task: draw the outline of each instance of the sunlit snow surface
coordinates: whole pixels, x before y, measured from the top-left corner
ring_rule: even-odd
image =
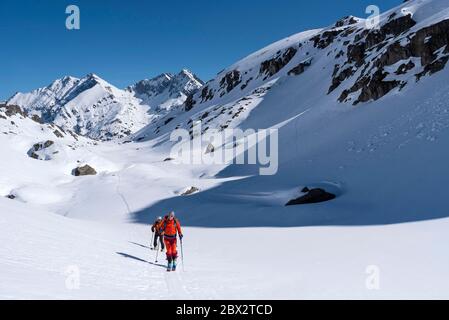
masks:
[[[86,299],[232,299],[449,298],[449,256],[446,249],[449,238],[449,199],[446,194],[449,174],[449,74],[447,69],[374,102],[356,106],[338,103],[335,94],[324,95],[330,84],[322,79],[331,79],[332,63],[323,58],[300,77],[281,76],[253,86],[270,86],[270,90],[254,97],[245,114],[233,124],[245,129],[279,128],[279,172],[273,176],[260,176],[256,166],[186,166],[163,160],[170,156],[169,127],[158,136],[143,142],[121,143],[125,141],[98,143],[81,137],[77,142],[69,135],[57,139],[50,128],[16,116],[0,120],[0,166],[0,298]],[[149,223],[157,216],[166,214],[170,210],[175,210],[184,227],[184,265],[175,273],[166,273],[162,254],[156,264],[155,252],[150,250],[151,234]],[[288,207],[283,206],[305,186],[323,187],[336,193],[337,199],[322,204]],[[446,16],[445,1],[410,1],[399,8],[407,7],[423,25]],[[59,153],[50,161],[33,160],[26,154],[34,143],[55,140]],[[257,65],[260,53],[269,56],[289,45],[286,39],[243,60],[230,68]],[[96,176],[74,177],[71,173],[74,168],[88,163],[98,171]],[[180,115],[174,126],[194,114],[213,109],[218,102],[213,101],[199,106],[187,115]],[[229,94],[220,103],[234,105],[242,96]],[[201,191],[188,196],[179,195],[194,185]],[[317,30],[291,37],[295,41],[312,36]],[[73,276],[79,274],[79,289],[73,286]]]

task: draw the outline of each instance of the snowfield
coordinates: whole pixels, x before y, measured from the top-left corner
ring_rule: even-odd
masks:
[[[2,269],[0,285],[0,297],[4,299],[316,299],[369,299],[447,298],[449,257],[443,252],[448,239],[449,220],[444,220],[380,227],[336,228],[323,227],[303,228],[235,228],[227,229],[185,228],[185,271],[167,274],[163,259],[155,264],[155,252],[149,250],[150,234],[148,226],[131,224],[110,225],[69,219],[20,204],[1,199],[2,213],[0,220],[2,231],[0,239],[4,244],[0,249],[0,264]],[[379,290],[371,289],[370,277],[373,266],[375,272],[379,272]],[[79,271],[79,288],[71,281]]]
[[[27,115],[0,104],[0,243],[0,299],[416,299],[449,299],[449,256],[445,247],[449,240],[449,199],[446,194],[449,171],[449,73],[444,61],[449,55],[447,33],[437,33],[417,45],[425,54],[397,60],[390,57],[379,76],[378,70],[367,71],[365,87],[357,87],[364,71],[375,66],[388,49],[406,42],[421,30],[449,19],[447,0],[413,0],[381,15],[382,26],[407,27],[396,35],[388,34],[378,49],[366,48],[362,59],[356,53],[351,61],[351,49],[342,48],[362,40],[364,20],[348,17],[337,26],[300,33],[260,50],[219,73],[216,79],[204,84],[185,70],[180,73],[143,81],[125,90],[110,87],[101,79],[95,79],[94,86],[77,96],[87,102],[79,109],[97,125],[91,133],[107,136],[118,127],[103,127],[87,106],[94,101],[88,93],[93,90],[100,96],[112,89],[111,103],[126,113],[128,109],[115,96],[137,101],[130,116],[134,120],[133,135],[110,141],[98,141],[72,133],[65,123],[40,123],[30,116],[56,102],[45,89],[14,98],[26,106],[37,96],[39,102]],[[275,175],[261,176],[257,165],[180,165],[168,158],[174,143],[168,138],[175,128],[190,130],[193,122],[202,119],[204,130],[229,128],[252,129],[277,129],[279,134],[278,169]],[[176,273],[166,273],[164,255],[151,250],[151,222],[174,209],[184,228],[183,261]],[[333,201],[286,207],[286,203],[299,196],[305,186],[322,188],[337,196]],[[140,101],[151,103],[160,111],[148,124],[135,111],[148,113]],[[97,171],[97,175],[74,177],[73,169],[89,164]],[[172,92],[159,84],[177,79],[188,88]],[[30,157],[36,144],[50,146],[37,152],[41,160]],[[58,81],[51,91],[66,96]],[[214,145],[216,152],[235,142],[227,141],[222,145]],[[73,101],[63,105],[71,110],[80,107]],[[427,48],[439,46],[430,60]],[[204,154],[207,143],[193,152]],[[67,77],[70,87],[79,80]],[[406,56],[412,50],[396,50]],[[182,195],[189,190],[198,190],[190,195]],[[333,91],[328,87],[339,84]]]

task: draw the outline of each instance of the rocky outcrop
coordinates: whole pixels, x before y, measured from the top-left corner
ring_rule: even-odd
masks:
[[[184,107],[185,111],[189,111],[193,108],[196,103],[195,99],[194,98],[194,94],[189,94],[185,102]]]
[[[366,102],[372,100],[377,100],[381,98],[395,88],[399,86],[401,82],[396,80],[384,81],[384,80],[388,73],[383,73],[380,69],[379,72],[376,72],[367,84],[368,85],[363,86],[361,93],[357,100],[353,104],[355,105],[361,102]]]
[[[201,101],[202,103],[213,99],[214,98],[214,94],[213,90],[208,87],[210,86],[205,86],[201,91]]]
[[[92,175],[96,175],[97,173],[95,169],[88,165],[84,165],[86,166],[79,167],[74,169],[72,172],[73,175],[78,177],[79,176],[85,176]]]
[[[307,188],[303,189],[303,193],[307,193],[306,194],[296,199],[294,199],[290,201],[285,205],[287,206],[300,205],[307,204],[312,204],[324,202],[332,200],[336,198],[336,195],[335,195],[324,190],[325,189],[318,188],[310,190]]]
[[[180,195],[185,196],[191,195],[198,192],[199,190],[200,192],[200,189],[196,187],[192,186]]]
[[[215,151],[215,146],[211,143],[209,143],[206,149],[205,154],[207,154],[214,153]]]
[[[392,79],[388,81],[384,80],[389,73],[385,71],[385,67],[391,66],[404,61],[393,74],[398,75],[404,75],[416,68],[416,64],[410,59],[418,57],[421,61],[421,72],[417,73],[415,78],[419,81],[424,75],[431,75],[443,69],[449,59],[449,20],[444,20],[433,25],[419,30],[395,41],[391,41],[391,37],[398,37],[411,29],[416,23],[409,14],[395,19],[395,16],[391,16],[389,21],[378,30],[359,32],[354,44],[348,46],[347,55],[347,60],[342,67],[338,66],[335,70],[329,92],[330,93],[340,86],[343,81],[352,77],[358,70],[362,70],[357,79],[350,88],[343,90],[338,100],[342,102],[346,101],[350,94],[360,91],[360,95],[352,104],[380,99],[395,88],[406,86],[407,82]],[[380,54],[372,55],[373,50],[377,50]],[[372,60],[365,61],[371,54]],[[344,71],[338,72],[341,68]]]
[[[314,45],[316,48],[323,49],[327,48],[330,44],[332,44],[337,36],[341,34],[344,30],[343,29],[339,30],[332,30],[326,31],[310,39],[314,42]]]
[[[42,160],[46,161],[51,160],[51,158],[50,153],[56,154],[55,151],[51,152],[46,152],[47,150],[48,149],[54,145],[54,141],[48,140],[47,141],[39,143],[34,144],[32,148],[27,152],[28,156],[34,159],[38,160]]]
[[[410,61],[406,64],[404,63],[400,65],[395,73],[397,75],[401,75],[405,74],[409,71],[413,69],[415,66],[415,64],[411,61]]]
[[[10,117],[18,114],[19,115],[23,117],[27,117],[28,115],[27,113],[18,106],[14,105],[0,104],[0,109],[4,109],[3,110],[6,116]]]
[[[229,72],[221,79],[220,84],[221,89],[225,89],[227,94],[228,93],[238,86],[242,81],[241,77],[241,73],[237,70],[232,70],[234,71]]]
[[[61,138],[65,137],[64,136],[59,130],[55,130],[53,133],[56,137]]]
[[[329,89],[328,94],[335,90],[336,88],[340,86],[341,83],[353,75],[355,71],[353,67],[348,67],[339,73],[332,79],[332,83]],[[335,74],[337,71],[337,67],[334,72]]]
[[[304,61],[300,63],[295,67],[288,72],[288,75],[296,75],[296,76],[301,74],[304,73],[307,67],[311,66],[312,60],[313,59],[309,59],[309,60]]]
[[[366,102],[372,100],[377,100],[384,96],[392,90],[402,84],[398,80],[384,81],[384,80],[389,74],[380,69],[374,73],[372,77],[368,76],[363,77],[357,81],[350,89],[344,90],[339,98],[340,103],[341,102],[345,101],[349,94],[362,90],[358,98],[353,104],[355,105],[361,102]]]
[[[271,77],[277,73],[289,63],[297,53],[297,49],[293,47],[289,47],[284,53],[280,53],[275,57],[271,59],[265,61],[261,63],[259,74],[265,76],[264,79],[265,80],[270,77]]]
[[[353,16],[348,16],[346,17],[345,17],[336,22],[335,27],[338,28],[351,25],[358,23],[358,20]]]

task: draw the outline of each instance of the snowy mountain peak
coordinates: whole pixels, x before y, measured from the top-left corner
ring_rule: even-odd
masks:
[[[137,131],[168,110],[176,106],[181,106],[189,95],[202,86],[202,81],[186,69],[177,74],[164,73],[152,79],[140,81],[126,90],[122,90],[114,86],[93,72],[82,78],[67,76],[56,80],[46,87],[40,88],[28,93],[18,93],[8,100],[6,104],[19,106],[29,113],[38,116],[48,123],[53,123],[82,135],[95,139],[108,140],[125,137]]]
[[[185,101],[188,95],[192,94],[203,86],[203,82],[195,75],[187,69],[183,69],[178,74],[164,73],[151,79],[142,80],[127,88],[126,90],[131,93],[137,98],[142,100],[144,104],[148,105],[151,109],[160,110],[162,109],[167,110],[182,105]]]

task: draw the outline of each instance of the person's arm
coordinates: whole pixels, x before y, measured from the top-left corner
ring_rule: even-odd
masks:
[[[163,236],[165,232],[165,221],[161,223],[159,230],[159,234]]]
[[[181,238],[183,238],[183,235],[180,222],[179,221],[178,219],[176,226],[177,224],[177,230],[180,237]]]

